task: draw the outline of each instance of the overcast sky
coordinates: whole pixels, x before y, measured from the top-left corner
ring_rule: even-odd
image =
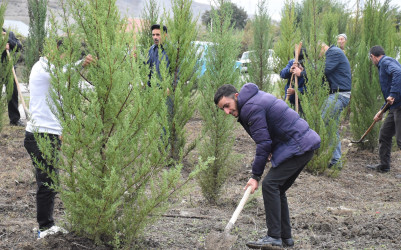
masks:
[[[270,16],[275,20],[279,20],[281,17],[281,10],[283,7],[285,1],[283,0],[267,0],[267,3]],[[252,15],[255,14],[258,1],[259,0],[230,0],[235,3],[239,6],[244,8],[248,15]],[[341,2],[347,3],[347,7],[351,9],[352,8],[356,5],[356,0],[338,0]],[[390,5],[396,5],[401,6],[401,0],[392,0]],[[196,2],[210,4],[211,0],[193,0]],[[302,2],[302,0],[293,0],[296,2]],[[380,2],[384,3],[384,0],[380,0]]]

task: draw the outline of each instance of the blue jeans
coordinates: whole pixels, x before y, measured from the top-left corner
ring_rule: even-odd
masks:
[[[336,99],[336,93],[332,94],[330,94],[326,100],[325,105],[325,106],[322,112],[322,116],[326,123],[329,121],[325,119],[326,114],[328,109],[330,108],[330,113],[329,117],[335,120],[338,127],[338,125],[339,121],[342,110],[349,104],[350,98],[347,97],[338,93],[338,98]],[[336,135],[338,140],[338,144],[333,153],[332,159],[331,160],[330,165],[334,165],[340,160],[341,156],[341,142],[339,134],[339,129],[337,129]],[[343,167],[342,166],[340,161],[340,163],[339,168]]]

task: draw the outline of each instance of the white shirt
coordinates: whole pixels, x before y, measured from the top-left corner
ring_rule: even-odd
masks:
[[[52,110],[55,112],[56,108],[52,100],[50,95],[51,81],[51,77],[48,69],[49,65],[47,59],[43,57],[41,57],[38,62],[36,62],[32,68],[29,80],[30,97],[29,110],[31,114],[31,118],[27,124],[26,131],[33,133],[37,132],[42,133],[48,133],[52,134],[61,135],[62,133],[62,128],[55,114],[53,114]]]

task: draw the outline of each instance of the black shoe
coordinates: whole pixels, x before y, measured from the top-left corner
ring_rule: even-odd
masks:
[[[277,246],[282,247],[282,242],[281,238],[274,238],[269,236],[265,236],[265,237],[256,241],[251,241],[247,243],[246,244],[247,247],[254,249],[261,249],[265,247]]]
[[[385,173],[390,171],[390,167],[388,166],[383,165],[379,164],[374,164],[376,165],[366,165],[367,169],[373,170],[381,173]]]
[[[26,125],[20,120],[16,121],[18,122],[10,122],[10,126],[16,126],[25,127]]]
[[[288,239],[282,238],[282,240],[283,246],[287,247],[291,247],[294,246],[294,240],[291,238],[286,238]]]

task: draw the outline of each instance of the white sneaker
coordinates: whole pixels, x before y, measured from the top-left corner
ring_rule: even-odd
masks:
[[[41,239],[47,236],[47,235],[51,235],[57,233],[57,232],[61,232],[65,234],[69,233],[68,232],[67,230],[61,227],[56,226],[52,226],[52,227],[46,230],[42,231],[38,231],[38,239]]]

